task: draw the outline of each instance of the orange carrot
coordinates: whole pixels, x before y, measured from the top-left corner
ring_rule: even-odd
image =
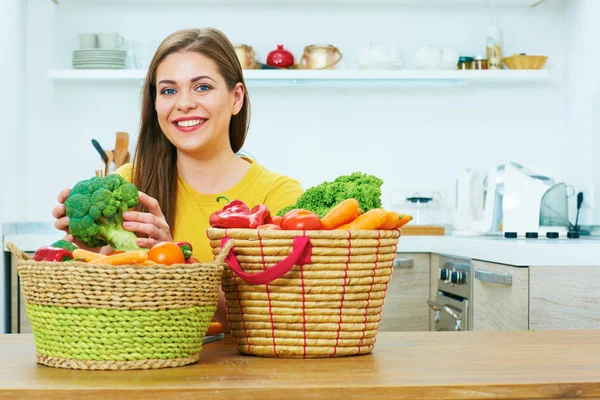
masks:
[[[381,229],[388,230],[395,229],[399,222],[400,218],[399,214],[397,212],[393,211],[388,211],[385,223],[381,226]]]
[[[74,250],[72,254],[74,258],[82,258],[86,262],[90,262],[95,260],[100,259],[106,258],[106,255],[78,248]]]
[[[377,209],[372,209],[363,214],[350,223],[349,230],[368,230],[379,229],[385,222],[387,217],[387,213],[384,209],[376,208]]]
[[[159,264],[151,260],[146,260],[146,261],[139,263],[139,265],[146,266],[151,266]]]
[[[414,218],[410,215],[403,214],[402,216],[401,214],[400,221],[399,219],[397,226],[396,224],[396,229],[398,229],[405,225],[413,219]]]
[[[350,223],[349,223],[342,225],[334,229],[337,230],[349,230],[350,228]]]
[[[136,250],[134,251],[129,251],[122,253],[111,255],[89,262],[89,264],[105,264],[114,265],[135,264],[139,264],[143,263],[148,260],[148,255],[146,251],[142,250]]]
[[[327,230],[331,230],[347,223],[351,222],[358,217],[359,208],[359,204],[357,200],[353,198],[350,198],[342,201],[330,210],[321,220],[323,229]]]

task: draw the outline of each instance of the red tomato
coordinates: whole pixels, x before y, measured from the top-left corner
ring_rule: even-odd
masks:
[[[283,217],[281,225],[282,229],[287,230],[322,230],[322,224],[320,218],[314,213],[310,211],[306,210],[291,210]]]
[[[273,224],[265,224],[257,227],[257,229],[264,229],[277,230],[281,230],[281,228],[279,225]]]
[[[185,258],[183,253],[181,249],[176,243],[170,242],[164,241],[166,242],[161,242],[155,245],[149,250],[148,255],[148,259],[157,263],[165,265],[180,264],[185,263]]]
[[[272,216],[271,219],[272,220],[268,223],[274,224],[278,226],[281,226],[282,218],[281,216]]]

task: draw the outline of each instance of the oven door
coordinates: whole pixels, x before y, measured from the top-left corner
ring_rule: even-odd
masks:
[[[471,330],[468,317],[468,300],[459,298],[454,296],[450,296],[441,291],[438,291],[435,302],[428,300],[427,302],[433,311],[433,321],[434,331],[462,331]]]

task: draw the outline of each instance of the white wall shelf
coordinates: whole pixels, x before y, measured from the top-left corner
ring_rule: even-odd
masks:
[[[547,81],[549,77],[549,70],[504,70],[498,71],[486,70],[482,71],[470,70],[465,71],[457,70],[245,70],[244,75],[247,84],[252,86],[287,85],[318,86],[338,86],[342,85],[357,86],[372,86],[382,83],[404,85],[431,85],[435,86],[475,84],[480,83],[492,84],[513,83],[534,83]],[[125,82],[140,83],[144,78],[147,71],[130,69],[120,70],[87,70],[65,69],[49,71],[48,77],[57,83],[66,82]]]
[[[268,5],[334,5],[339,4],[348,5],[352,4],[357,5],[386,5],[409,6],[443,6],[447,7],[466,6],[474,6],[479,7],[483,4],[490,4],[481,2],[485,0],[455,0],[451,1],[447,0],[168,0],[169,4],[177,3],[182,4],[214,4],[257,5],[261,4]],[[167,0],[52,0],[52,2],[58,5],[78,6],[97,3],[110,4],[134,4],[167,3]],[[497,6],[509,6],[532,7],[536,6],[546,0],[497,0]]]

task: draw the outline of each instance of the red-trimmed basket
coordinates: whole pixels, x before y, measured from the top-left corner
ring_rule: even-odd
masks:
[[[215,255],[219,254],[226,242],[233,240],[234,246],[227,256],[223,279],[223,289],[226,295],[229,321],[240,352],[260,356],[289,358],[334,357],[369,353],[373,350],[388,284],[391,278],[400,230],[328,231],[299,231],[209,228],[207,232]]]

